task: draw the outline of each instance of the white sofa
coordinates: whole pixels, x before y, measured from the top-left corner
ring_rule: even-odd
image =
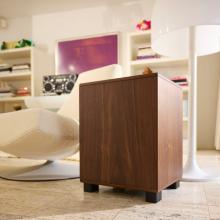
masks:
[[[9,113],[0,114],[0,151],[17,156],[18,157],[37,160],[46,160],[46,162],[40,166],[32,167],[29,169],[22,169],[11,173],[4,172],[4,174],[0,174],[3,178],[18,180],[35,180],[62,179],[79,177],[79,167],[72,168],[69,164],[56,163],[54,162],[74,154],[79,151],[79,84],[89,82],[115,78],[123,76],[120,65],[111,65],[105,67],[85,72],[79,75],[78,79],[71,93],[61,108],[57,113],[43,109],[37,108],[30,109]]]

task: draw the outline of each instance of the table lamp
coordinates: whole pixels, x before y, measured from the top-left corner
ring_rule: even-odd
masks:
[[[217,177],[210,175],[199,168],[196,158],[197,140],[197,56],[201,56],[211,54],[220,51],[220,14],[219,10],[220,6],[220,0],[156,0],[152,16],[152,47],[154,51],[164,56],[180,58],[188,58],[189,62],[189,140],[189,151],[187,160],[183,172],[183,180],[188,181],[204,181],[215,180]]]

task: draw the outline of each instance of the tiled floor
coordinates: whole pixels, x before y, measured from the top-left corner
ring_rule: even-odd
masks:
[[[107,187],[100,187],[100,193],[83,193],[83,186],[79,180],[73,180],[50,182],[20,182],[0,180],[0,220],[8,220],[23,219],[28,220],[32,219],[45,220],[73,220],[77,219],[104,220],[143,220],[147,219],[154,220],[170,220],[176,219],[187,220],[220,219],[220,181],[201,183],[183,182],[178,190],[163,190],[163,200],[156,204],[145,203],[143,193],[132,191],[115,191],[111,188]],[[220,153],[214,152],[206,152],[199,152],[199,162],[204,169],[211,169],[212,172],[220,175]]]

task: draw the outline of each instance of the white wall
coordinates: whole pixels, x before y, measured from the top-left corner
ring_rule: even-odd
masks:
[[[128,3],[123,3],[110,5],[106,6],[89,8],[57,13],[42,15],[38,15],[33,17],[33,38],[34,42],[35,42],[43,47],[48,47],[49,51],[51,55],[51,71],[54,72],[54,57],[55,43],[57,40],[69,38],[79,37],[89,35],[101,34],[103,33],[120,31],[135,30],[135,26],[137,22],[145,18],[150,19],[154,0],[143,0],[141,1],[128,1]]]
[[[22,17],[24,18],[9,19],[8,22],[8,27],[5,29],[1,29],[0,32],[0,43],[3,41],[14,41],[24,39],[22,38],[31,39],[32,37],[32,18],[30,17]]]
[[[220,75],[220,53],[211,55],[198,58],[198,136],[198,147],[201,149],[214,149],[215,132],[216,124],[217,106],[218,94]]]

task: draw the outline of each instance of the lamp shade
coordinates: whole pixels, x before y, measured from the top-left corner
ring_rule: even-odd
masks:
[[[220,0],[157,0],[155,4],[152,16],[152,46],[153,50],[160,54],[165,56],[176,57],[189,57],[189,27],[195,26],[195,49],[198,56],[210,54],[220,51]]]

